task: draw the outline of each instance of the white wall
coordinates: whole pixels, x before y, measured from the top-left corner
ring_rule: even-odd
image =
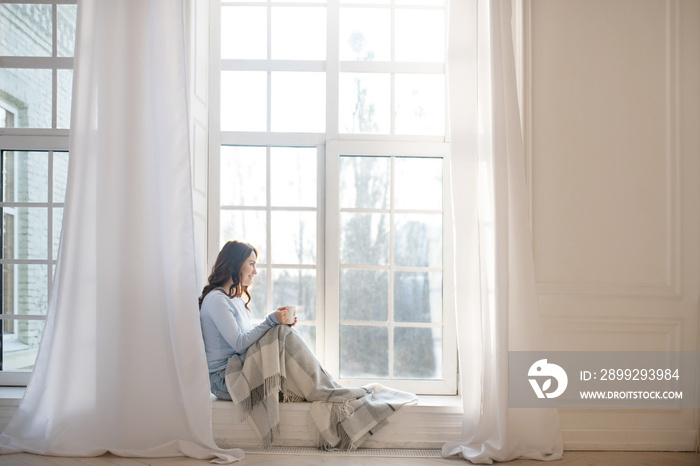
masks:
[[[525,35],[525,137],[529,166],[535,266],[543,320],[551,350],[697,350],[700,282],[700,1],[694,0],[524,0]],[[560,410],[566,449],[694,449],[697,436],[695,410],[670,411],[636,410]]]

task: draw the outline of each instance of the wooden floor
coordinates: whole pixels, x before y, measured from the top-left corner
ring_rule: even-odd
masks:
[[[566,451],[562,460],[548,463],[529,460],[518,460],[505,463],[509,466],[544,466],[548,464],[556,466],[700,466],[700,453],[654,452],[588,452]],[[320,456],[291,456],[260,454],[248,454],[245,459],[235,464],[240,465],[261,465],[298,466],[317,465],[366,466],[399,465],[420,466],[473,464],[456,458],[383,458]],[[28,454],[0,455],[0,466],[141,466],[147,465],[158,466],[203,466],[212,464],[207,460],[196,460],[182,457],[149,459],[133,458],[122,458],[110,455],[92,458],[70,458],[39,456]]]

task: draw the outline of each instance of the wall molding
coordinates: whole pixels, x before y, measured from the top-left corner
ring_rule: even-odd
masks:
[[[644,317],[636,316],[634,320],[626,316],[587,316],[583,317],[577,316],[543,315],[542,326],[547,334],[553,334],[557,332],[565,332],[575,334],[582,334],[589,333],[598,335],[603,334],[625,334],[642,335],[657,334],[665,337],[665,348],[643,348],[647,351],[682,351],[682,328],[684,320],[680,318]],[[557,350],[567,351],[567,348],[557,348]]]
[[[675,429],[671,430],[657,429],[562,429],[562,433],[565,450],[632,451],[696,451],[697,431],[690,429]]]
[[[678,298],[682,297],[682,272],[681,263],[682,251],[681,234],[682,230],[681,205],[682,179],[680,175],[680,75],[679,69],[680,13],[679,0],[666,0],[666,90],[666,148],[665,152],[666,174],[666,280],[659,282],[589,282],[567,281],[539,281],[537,285],[538,295],[585,295],[598,296]],[[530,215],[530,229],[532,233],[534,250],[535,213],[533,194],[533,147],[534,133],[533,129],[532,68],[532,0],[520,0],[522,4],[522,12],[520,16],[522,37],[515,42],[523,44],[520,55],[522,74],[523,136]]]

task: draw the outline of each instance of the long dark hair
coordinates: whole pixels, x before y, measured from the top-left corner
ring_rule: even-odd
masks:
[[[246,308],[250,311],[248,307],[251,297],[248,291],[248,286],[241,285],[240,276],[240,271],[246,260],[250,257],[251,253],[255,253],[257,258],[258,253],[256,249],[248,243],[233,240],[227,242],[223,247],[217,257],[216,261],[208,278],[208,283],[203,289],[202,294],[199,298],[199,309],[206,295],[214,289],[223,287],[228,280],[232,278],[233,282],[227,293],[230,298],[246,295],[247,299],[245,303]]]

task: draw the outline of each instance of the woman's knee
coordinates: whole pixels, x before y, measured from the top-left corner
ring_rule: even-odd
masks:
[[[275,335],[285,335],[292,332],[292,328],[287,325],[281,324],[270,328],[266,333],[266,334]]]

